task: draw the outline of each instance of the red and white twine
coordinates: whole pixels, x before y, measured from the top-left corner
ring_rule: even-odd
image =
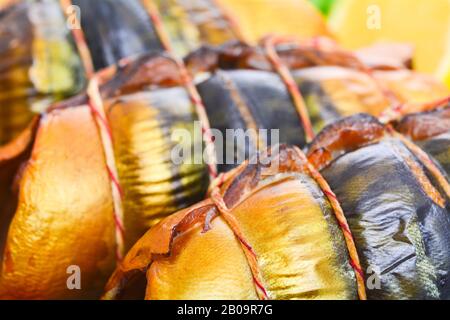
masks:
[[[82,28],[72,28],[71,30],[85,70],[87,79],[89,80],[87,91],[89,108],[99,131],[106,163],[107,172],[110,180],[113,205],[113,215],[115,227],[116,253],[116,259],[119,263],[123,258],[125,251],[125,231],[123,215],[123,192],[120,183],[114,153],[112,132],[107,118],[99,88],[99,82],[94,70],[92,57],[88,48]],[[67,15],[67,10],[72,4],[71,0],[60,0],[60,5]],[[76,20],[77,17],[70,17]],[[76,21],[77,25],[79,25],[79,21]]]
[[[73,6],[72,0],[60,0],[60,5],[65,14],[67,19],[74,19],[74,27],[70,29],[74,39],[76,46],[81,58],[85,73],[88,79],[89,79],[94,75],[95,71],[91,54],[87,45],[84,34],[81,28],[81,23],[76,15],[72,16],[69,16],[70,13],[68,12],[69,8]],[[74,12],[70,14],[76,14]]]
[[[272,37],[264,39],[263,44],[266,55],[273,67],[280,77],[285,85],[288,91],[292,98],[292,100],[300,118],[300,120],[304,129],[307,141],[308,143],[314,139],[315,135],[308,111],[302,95],[290,71],[279,56],[275,47],[276,43],[279,39]]]
[[[125,248],[124,247],[125,230],[123,222],[123,205],[122,201],[123,197],[123,192],[120,183],[114,154],[112,133],[106,116],[103,102],[99,90],[98,80],[95,76],[91,78],[88,87],[87,92],[89,99],[88,105],[93,115],[99,131],[103,147],[106,162],[106,166],[111,184],[114,214],[115,230],[116,244],[117,242],[116,256],[117,260],[121,261],[123,257]]]
[[[168,36],[165,30],[160,16],[152,1],[142,0],[150,18],[153,22],[154,28],[165,50],[169,53],[172,60],[176,65],[179,71],[184,86],[194,106],[201,125],[202,136],[206,149],[206,163],[208,170],[210,181],[212,181],[218,176],[216,154],[213,135],[212,137],[210,124],[204,104],[183,61],[177,58],[172,47]]]
[[[329,201],[339,226],[343,234],[349,254],[350,261],[350,265],[354,271],[356,279],[358,295],[360,300],[365,300],[367,299],[364,274],[357,251],[355,241],[342,208],[336,196],[325,179],[320,173],[309,161],[304,153],[299,148],[295,147],[296,152],[299,157],[305,164],[305,169],[316,182]]]

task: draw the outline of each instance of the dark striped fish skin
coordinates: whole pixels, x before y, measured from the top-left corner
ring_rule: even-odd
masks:
[[[77,93],[81,90],[85,82],[83,69],[69,31],[66,27],[64,15],[59,6],[59,2],[55,0],[43,2],[29,2],[21,1],[5,7],[0,12],[0,145],[5,144],[18,136],[20,132],[26,128],[36,114],[45,110],[51,103]]]
[[[399,140],[385,134],[373,136],[361,145],[352,145],[351,139],[336,138],[334,145],[342,145],[341,152],[333,155],[329,164],[323,167],[321,172],[338,198],[346,215],[350,228],[353,233],[360,258],[369,283],[375,284],[374,279],[379,279],[380,287],[367,289],[368,299],[448,299],[450,295],[450,213],[449,198],[440,189],[435,180],[426,178],[431,175],[417,157]],[[359,124],[370,123],[376,126],[377,120],[368,116],[358,115],[336,123],[326,128],[311,145],[310,155],[318,151],[325,138],[350,132]]]
[[[419,103],[440,99],[450,94],[449,89],[431,77],[408,70],[403,56],[390,60],[396,63],[392,66],[376,65],[378,64],[365,65],[367,53],[355,55],[344,50],[335,44],[329,44],[323,48],[306,42],[304,43],[293,43],[289,42],[275,47],[277,53],[284,65],[288,68],[302,95],[315,132],[319,133],[323,127],[341,118],[360,113],[367,113],[373,116],[378,117],[393,105],[404,103]],[[264,48],[260,46],[253,46],[237,41],[231,41],[221,46],[204,46],[186,56],[185,61],[187,66],[193,74],[200,74],[221,69],[228,70],[256,70],[274,72],[274,68],[268,59]],[[373,50],[367,47],[367,51]]]
[[[205,43],[213,45],[220,45],[228,41],[237,39],[237,35],[233,32],[233,28],[222,10],[217,5],[216,0],[191,0],[187,1],[171,0],[152,0],[157,8],[161,16],[164,26],[167,31],[174,49],[179,56],[183,56]]]
[[[128,249],[151,227],[167,216],[192,204],[202,200],[206,194],[208,183],[207,171],[203,163],[196,164],[192,161],[200,155],[194,153],[191,158],[187,158],[181,163],[175,163],[172,158],[172,152],[178,143],[174,138],[178,129],[187,131],[193,140],[185,142],[190,150],[194,150],[194,144],[202,145],[200,129],[195,133],[194,123],[197,119],[194,108],[185,90],[180,87],[154,89],[133,94],[123,95],[106,101],[109,121],[113,131],[115,155],[122,187],[124,191],[124,204],[126,239],[126,245]]]
[[[442,167],[445,171],[448,177],[450,177],[450,132],[448,132],[438,136],[428,139],[424,141],[418,142],[417,143],[420,147],[432,156]]]
[[[339,119],[359,113],[366,113],[377,116],[390,106],[390,102],[384,95],[377,84],[375,80],[363,72],[346,67],[345,66],[321,66],[309,67],[301,69],[293,70],[292,74],[302,94],[316,132],[320,132],[326,125],[330,124]]]
[[[124,58],[148,52],[161,52],[165,50],[156,32],[150,17],[145,8],[139,0],[74,0],[72,3],[80,8],[81,22],[81,26],[84,32],[88,46],[90,50],[95,70],[99,70],[114,64]]]
[[[210,121],[211,128],[218,129],[225,138],[227,129],[241,129],[245,130],[252,129],[268,129],[267,134],[263,133],[251,141],[247,141],[240,147],[250,152],[258,149],[258,143],[262,140],[262,145],[268,145],[282,143],[304,147],[305,143],[305,135],[297,112],[285,85],[277,74],[265,71],[253,70],[217,70],[211,77],[197,86],[199,92],[204,102]],[[220,160],[235,153],[228,143],[217,150]],[[219,164],[219,171],[225,172],[241,163]],[[271,141],[271,129],[279,130],[279,141]],[[246,152],[246,159],[250,156],[249,152]]]
[[[100,88],[113,138],[113,144],[120,182],[124,193],[123,203],[126,234],[125,233],[126,246],[129,247],[151,227],[170,214],[189,206],[203,199],[206,194],[209,182],[207,167],[203,160],[204,147],[196,110],[181,79],[178,67],[170,57],[163,53],[146,53],[115,67],[113,72],[101,83]],[[87,104],[87,95],[85,93],[54,106],[61,109]],[[183,155],[181,161],[172,157],[181,148],[189,153]]]

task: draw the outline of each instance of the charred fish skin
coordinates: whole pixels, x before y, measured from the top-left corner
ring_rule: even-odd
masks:
[[[450,222],[449,199],[434,179],[429,179],[430,173],[412,151],[398,139],[385,134],[383,127],[376,119],[368,116],[357,115],[328,126],[311,145],[310,155],[334,150],[334,154],[328,157],[328,163],[319,165],[321,172],[340,202],[354,237],[363,268],[367,275],[375,277],[379,284],[367,289],[368,299],[448,299],[450,292]],[[351,131],[356,134],[369,124],[379,129],[368,131],[368,140],[352,140]],[[332,144],[326,142],[334,133],[337,137]]]
[[[0,145],[7,143],[17,136],[31,121],[34,115],[45,110],[51,103],[77,93],[85,84],[83,68],[65,21],[64,15],[57,0],[41,2],[35,1],[21,1],[7,6],[0,11],[0,91],[0,101],[2,105],[0,109]]]
[[[148,52],[163,52],[164,48],[158,36],[151,20],[145,8],[139,0],[98,0],[94,1],[86,0],[73,0],[72,3],[80,8],[81,26],[84,32],[88,46],[90,50],[95,70],[99,70],[114,64],[125,58]]]
[[[258,150],[262,150],[268,145],[282,143],[300,146],[305,146],[305,135],[298,115],[285,86],[276,74],[267,71],[251,70],[216,70],[210,78],[201,83],[197,87],[206,107],[212,128],[219,130],[228,142],[227,129],[240,129],[244,131],[249,130],[253,133],[245,143],[237,146],[245,153],[245,159],[235,154],[234,162],[219,164],[219,171],[225,172],[239,165],[236,160],[247,159]],[[226,143],[222,149],[217,148],[218,158],[223,159],[234,154],[233,145]],[[276,139],[278,134],[278,141],[270,141]]]

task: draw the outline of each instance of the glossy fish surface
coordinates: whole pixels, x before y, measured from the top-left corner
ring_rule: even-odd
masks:
[[[176,136],[178,132],[187,134],[191,141],[182,141],[190,151],[196,145],[202,146],[201,135],[199,131],[199,127],[195,128],[196,115],[190,100],[185,90],[181,87],[173,87],[122,96],[107,101],[108,116],[113,132],[115,151],[120,180],[125,191],[124,205],[125,215],[125,227],[127,231],[127,246],[131,247],[147,230],[161,219],[170,214],[201,200],[205,195],[208,182],[207,172],[202,162],[196,164],[193,160],[199,157],[194,153],[191,157],[178,162],[172,158],[172,151],[177,145]]]
[[[95,70],[99,70],[119,62],[122,58],[126,58],[140,54],[151,52],[162,52],[164,49],[153,25],[151,18],[140,0],[73,0],[72,3],[80,8],[80,13],[81,27],[85,35],[87,44],[91,54]]]
[[[443,188],[417,153],[394,136],[386,134],[381,124],[368,116],[357,115],[329,126],[317,137],[310,150],[310,157],[314,158],[314,153],[322,153],[322,157],[327,158],[326,164],[320,164],[321,172],[340,202],[354,237],[364,272],[372,281],[367,293],[369,299],[448,299],[450,292],[449,280],[450,274],[450,222],[449,199]]]
[[[75,94],[84,87],[84,74],[79,57],[72,40],[70,33],[65,24],[65,18],[57,0],[41,2],[37,1],[22,1],[12,4],[0,9],[0,145],[5,144],[19,135],[28,125],[36,114],[43,111],[53,102]]]
[[[282,147],[279,154],[273,153],[265,166],[242,164],[230,180],[226,181],[220,192],[229,211],[226,215],[219,215],[213,201],[208,200],[168,217],[145,234],[130,251],[122,264],[110,279],[104,298],[119,298],[132,275],[146,270],[147,280],[146,299],[255,299],[259,297],[257,286],[263,288],[270,299],[356,299],[356,286],[355,275],[350,265],[346,246],[330,205],[314,180],[301,169],[300,161],[293,150]],[[250,259],[243,246],[256,255],[256,260]],[[255,270],[259,270],[257,284],[255,278]]]
[[[112,200],[110,185],[100,140],[95,124],[87,106],[50,113],[41,122],[31,156],[22,175],[17,209],[11,223],[5,248],[0,278],[0,297],[11,299],[53,299],[96,298],[101,291],[104,281],[115,265],[115,245]],[[81,283],[82,290],[69,290],[67,283],[68,275],[67,271],[70,266],[78,266],[82,272]]]
[[[171,153],[177,145],[183,150],[192,150],[192,158],[202,151],[201,129],[194,126],[197,117],[189,95],[180,83],[176,65],[164,56],[148,55],[114,69],[103,79],[99,89],[111,127],[112,150],[116,160],[123,198],[123,221],[119,221],[114,210],[110,171],[105,158],[105,147],[87,97],[83,94],[55,105],[17,140],[0,151],[0,191],[12,192],[12,201],[3,203],[0,211],[5,233],[0,240],[3,251],[2,268],[0,274],[0,297],[23,299],[92,299],[99,298],[108,276],[116,264],[118,223],[123,222],[125,247],[130,247],[150,227],[166,216],[199,201],[205,196],[208,183],[207,171],[202,159],[197,163],[188,157],[176,158]],[[68,290],[69,275],[67,270],[70,266],[78,266],[82,273],[81,290]]]
[[[305,137],[299,116],[293,104],[288,91],[278,75],[270,72],[255,70],[217,70],[210,78],[198,85],[198,90],[205,104],[212,128],[219,130],[224,137],[231,134],[227,129],[240,129],[242,134],[248,130],[248,139],[236,138],[237,153],[233,152],[234,145],[227,143],[217,148],[219,159],[224,160],[223,164],[219,166],[219,170],[226,171],[235,166],[253,154],[257,149],[262,150],[267,146],[273,144],[286,143],[291,145],[304,146],[305,142]],[[233,136],[225,142],[233,140]]]

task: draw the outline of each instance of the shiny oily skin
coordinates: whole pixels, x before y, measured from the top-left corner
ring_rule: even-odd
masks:
[[[201,200],[205,196],[208,182],[206,167],[202,164],[190,164],[188,160],[176,165],[171,159],[172,151],[178,142],[172,136],[176,129],[185,129],[192,141],[183,142],[191,149],[195,143],[201,144],[201,133],[194,134],[193,122],[197,119],[192,105],[184,89],[176,87],[167,89],[160,89],[150,92],[133,94],[112,99],[107,101],[108,116],[113,133],[115,154],[120,179],[124,192],[124,213],[126,233],[126,245],[128,249],[152,226],[168,215]]]
[[[28,125],[35,114],[43,110],[53,101],[75,93],[80,90],[84,83],[83,73],[80,60],[69,38],[68,33],[60,32],[65,29],[63,13],[56,1],[51,3],[26,3],[22,2],[3,9],[0,21],[0,33],[2,37],[0,44],[2,51],[0,55],[0,105],[0,145],[5,144],[13,139]],[[51,17],[51,25],[46,19],[46,26],[38,19],[39,11],[44,9]],[[44,27],[46,32],[41,31]]]
[[[202,234],[202,226],[198,225],[175,241],[171,257],[167,259],[159,259],[153,263],[147,272],[148,282],[147,286],[146,299],[153,300],[162,300],[166,299],[181,300],[185,299],[190,300],[205,299],[230,300],[234,299],[245,300],[257,300],[258,298],[255,291],[251,272],[244,254],[236,237],[223,219],[219,217],[212,222],[212,230]]]
[[[400,102],[419,103],[427,103],[431,101],[435,101],[446,97],[450,94],[450,90],[444,85],[431,76],[414,72],[410,70],[402,69],[403,70],[383,71],[377,71],[373,73],[374,78],[382,85],[396,95]]]
[[[223,136],[227,137],[227,129],[240,129],[246,131],[251,129],[250,141],[245,142],[246,150],[241,150],[242,153],[246,152],[245,156],[250,157],[248,153],[256,151],[259,142],[261,150],[265,149],[265,145],[284,143],[291,145],[303,146],[305,142],[305,135],[298,115],[285,85],[276,73],[254,70],[218,70],[207,80],[201,83],[197,87],[205,105],[212,128],[220,130]],[[238,159],[231,165],[229,159],[234,154],[234,159],[243,158],[242,154],[235,153],[235,146],[229,142],[234,138],[229,137],[222,150],[216,150],[219,159],[223,159],[223,163],[218,166],[219,171],[225,172],[240,164]],[[278,137],[272,129],[277,130]],[[265,132],[259,129],[268,129]]]
[[[394,99],[399,103],[421,103],[433,101],[444,98],[450,94],[448,89],[433,78],[407,70],[381,71],[375,71],[371,77],[364,72],[337,66],[318,66],[291,71],[305,99],[314,126],[317,133],[326,125],[342,117],[350,116],[359,113],[367,113],[377,117],[393,103],[389,99]]]
[[[408,163],[416,163],[421,171],[423,168],[411,153],[397,140],[383,140],[382,142],[373,144],[348,153],[336,159],[321,172],[340,201],[353,234],[364,271],[367,272],[370,267],[378,273],[381,286],[380,290],[367,290],[368,299],[433,299],[449,297],[450,257],[449,251],[450,243],[450,218],[448,210],[448,200],[446,198],[447,208],[442,208],[429,197]]]
[[[348,254],[342,234],[337,225],[328,203],[323,198],[323,194],[308,176],[291,174],[281,174],[271,179],[267,179],[259,184],[251,194],[247,195],[232,210],[245,236],[253,247],[258,257],[264,284],[268,290],[269,297],[273,299],[357,299],[355,276],[348,260]],[[148,274],[147,299],[238,299],[255,299],[255,289],[251,274],[241,248],[234,235],[219,216],[214,220],[210,231],[202,233],[202,226],[197,226],[176,238],[170,258],[159,258],[151,265]]]
[[[236,40],[236,36],[231,29],[227,20],[220,8],[215,5],[215,0],[189,1],[167,0],[145,0],[156,5],[164,23],[164,27],[167,31],[174,49],[178,56],[185,56],[191,51],[198,48],[203,43],[207,43],[213,45],[220,45],[232,40]]]
[[[418,141],[415,143],[419,146],[434,158],[441,166],[446,173],[450,179],[450,127],[448,132],[422,141]]]
[[[304,97],[316,131],[319,132],[323,127],[339,118],[352,115],[357,113],[364,112],[377,116],[389,106],[389,102],[382,93],[374,80],[364,73],[352,69],[335,66],[317,66],[293,71],[293,76],[297,83]]]
[[[108,277],[115,267],[115,245],[113,211],[110,184],[98,132],[88,107],[79,107],[53,112],[45,116],[38,131],[32,154],[21,180],[18,208],[10,227],[4,256],[0,281],[0,297],[19,299],[53,299],[98,298]],[[68,290],[66,283],[68,276],[66,269],[73,264],[79,266],[82,272],[81,283],[82,290]]]
[[[140,0],[103,0],[99,1],[83,0],[72,0],[73,4],[79,6],[82,13],[81,26],[84,32],[87,44],[91,53],[95,70],[99,70],[109,66],[115,64],[122,59],[148,52],[162,52],[164,49],[157,35],[151,19]]]

